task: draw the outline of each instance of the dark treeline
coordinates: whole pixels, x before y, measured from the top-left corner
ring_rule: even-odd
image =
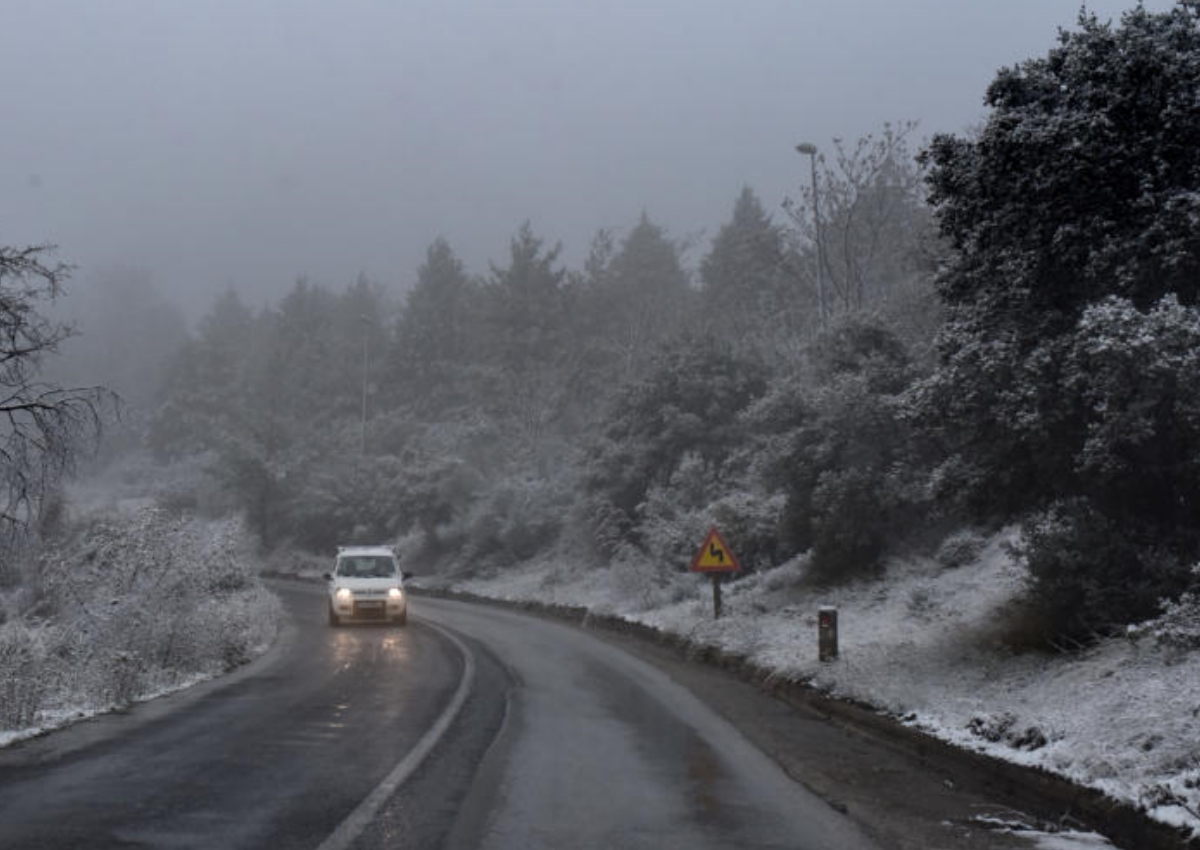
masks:
[[[1160,600],[1187,589],[1200,553],[1200,145],[1200,26],[1200,2],[1181,0],[1171,12],[1129,11],[1116,26],[1085,15],[1048,55],[1000,72],[987,91],[987,122],[968,136],[938,136],[915,158],[906,147],[912,126],[890,127],[852,147],[837,142],[819,162],[817,185],[796,194],[781,225],[745,190],[693,269],[665,228],[644,214],[627,231],[598,233],[581,268],[569,269],[528,223],[512,239],[509,255],[482,274],[466,269],[446,241],[432,243],[402,304],[365,279],[341,290],[301,281],[276,305],[254,311],[230,291],[219,299],[169,369],[147,431],[157,461],[203,472],[163,498],[180,509],[243,512],[264,546],[326,551],[341,541],[406,539],[410,555],[430,571],[496,570],[538,556],[591,564],[636,563],[651,576],[684,567],[709,524],[717,523],[750,569],[765,569],[807,552],[808,578],[825,582],[878,574],[891,553],[937,545],[951,531],[1019,524],[1041,634],[1083,637],[1153,614]]]

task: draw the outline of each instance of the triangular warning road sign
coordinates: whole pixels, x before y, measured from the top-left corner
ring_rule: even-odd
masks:
[[[733,553],[716,528],[714,527],[709,532],[702,546],[693,561],[690,570],[696,572],[726,572],[739,571],[741,567]]]

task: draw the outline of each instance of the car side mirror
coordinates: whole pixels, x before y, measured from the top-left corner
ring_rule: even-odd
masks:
[[[413,577],[415,575],[410,571],[402,571],[401,575],[403,580],[407,580]]]
[[[332,581],[333,577],[331,573],[325,573],[324,572],[323,577],[326,581]]]

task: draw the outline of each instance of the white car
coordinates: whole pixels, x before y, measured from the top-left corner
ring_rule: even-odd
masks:
[[[404,575],[400,569],[395,552],[387,546],[356,546],[339,548],[333,573],[325,575],[328,585],[328,621],[331,626],[337,626],[345,622],[391,622],[398,625],[405,625],[407,621],[407,599],[403,584]]]

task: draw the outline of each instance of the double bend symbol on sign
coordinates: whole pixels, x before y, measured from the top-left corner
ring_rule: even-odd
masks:
[[[731,572],[740,570],[740,565],[728,545],[714,526],[709,532],[702,546],[693,561],[690,570],[696,572]]]

